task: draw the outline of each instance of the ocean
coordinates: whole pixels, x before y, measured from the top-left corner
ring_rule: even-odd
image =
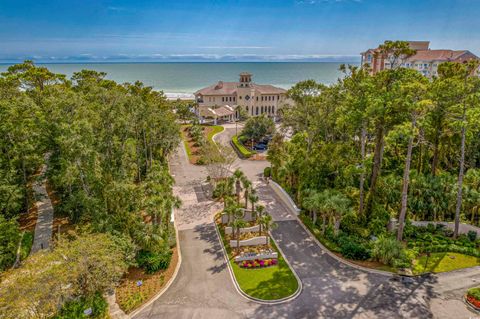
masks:
[[[238,75],[242,72],[249,72],[253,74],[253,82],[260,84],[270,84],[287,89],[299,81],[310,79],[326,84],[330,84],[336,81],[342,74],[338,70],[341,63],[313,62],[298,63],[294,62],[288,62],[276,63],[272,62],[260,63],[246,63],[239,62],[235,63],[79,63],[57,64],[38,64],[47,67],[52,71],[70,76],[75,72],[84,69],[91,69],[106,72],[108,78],[120,83],[140,81],[146,85],[162,91],[170,98],[182,97],[186,98],[199,89],[216,83],[220,80],[225,81],[238,81]],[[9,65],[0,65],[0,72],[4,72]]]

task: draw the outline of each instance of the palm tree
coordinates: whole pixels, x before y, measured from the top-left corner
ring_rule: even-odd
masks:
[[[349,212],[350,208],[350,200],[346,196],[339,192],[334,190],[327,190],[322,192],[323,196],[323,204],[322,210],[326,210],[330,213],[334,220],[334,234],[337,235],[340,227],[340,223],[343,216]]]
[[[268,234],[268,233],[271,229],[275,229],[278,225],[273,221],[273,219],[270,214],[265,214],[260,218],[259,223],[261,226],[261,228],[265,229],[266,233]],[[267,238],[267,247],[269,247],[269,242]]]
[[[262,224],[260,224],[260,221],[262,217],[263,216],[265,211],[265,207],[262,205],[258,205],[255,210],[257,222],[258,222],[260,227],[259,228],[259,234],[261,237],[262,228]]]
[[[317,191],[313,190],[308,190],[304,193],[307,195],[303,198],[302,206],[310,212],[310,218],[312,219],[313,225],[315,225],[317,220],[317,214],[320,210],[323,203],[322,204],[323,201],[322,197]]]
[[[251,202],[252,212],[256,211],[255,210],[255,204],[259,201],[259,197],[257,196],[255,190],[254,192],[253,188],[249,196],[250,204]]]
[[[223,180],[217,183],[217,184],[213,192],[213,196],[218,199],[223,200],[224,204],[224,210],[227,206],[227,198],[231,197],[232,196],[233,188],[233,183],[231,180],[227,179],[228,180]]]
[[[241,185],[243,177],[244,179],[244,174],[240,169],[236,169],[232,177],[235,184],[235,190],[237,199],[237,203],[241,202],[240,201],[240,196],[242,188]]]
[[[231,223],[231,221],[243,217],[243,211],[241,207],[233,203],[227,207],[224,211],[225,215],[226,213],[228,217],[228,223]]]
[[[245,175],[242,179],[242,185],[244,189],[245,208],[246,210],[248,207],[248,201],[249,193],[252,188],[252,182],[246,178],[246,176]]]
[[[240,229],[246,227],[246,222],[241,218],[235,218],[233,222],[232,221],[231,226],[233,229],[234,233],[236,233],[237,247],[237,253],[239,252],[240,248],[239,244],[240,238]]]

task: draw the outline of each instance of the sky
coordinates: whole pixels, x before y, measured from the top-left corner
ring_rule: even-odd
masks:
[[[480,0],[403,0],[399,1],[377,0],[239,0],[235,1],[205,0],[125,0],[121,1],[87,0],[0,0],[0,62],[15,62],[28,58],[40,62],[55,62],[174,61],[330,61],[353,62],[358,61],[360,52],[376,46],[386,40],[430,40],[432,49],[467,49],[480,56]]]

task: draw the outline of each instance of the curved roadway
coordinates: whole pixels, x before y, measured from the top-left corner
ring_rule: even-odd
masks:
[[[266,162],[238,160],[236,164],[254,181],[261,201],[276,221],[279,227],[271,232],[273,236],[303,283],[302,293],[294,300],[281,305],[261,305],[245,299],[234,288],[212,220],[213,216],[222,206],[206,198],[202,182],[206,176],[204,169],[188,163],[184,149],[180,147],[176,155],[171,161],[171,169],[176,181],[175,192],[183,201],[182,209],[175,212],[176,224],[179,231],[179,241],[182,257],[182,262],[177,278],[163,295],[136,315],[134,319],[153,318],[296,318],[468,318],[474,315],[467,311],[459,299],[466,286],[474,286],[480,279],[477,269],[454,272],[443,276],[432,276],[404,281],[379,274],[362,271],[340,262],[323,251],[303,228],[272,190],[258,179],[265,166]],[[218,141],[225,143],[236,130],[232,127],[228,128],[218,137]]]

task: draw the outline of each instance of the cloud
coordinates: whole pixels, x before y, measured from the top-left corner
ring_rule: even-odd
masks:
[[[102,62],[197,62],[359,62],[360,58],[356,55],[330,55],[308,54],[263,55],[253,54],[162,54],[158,53],[150,54],[124,54],[120,53],[111,55],[96,55],[84,53],[83,54],[62,56],[55,56],[45,55],[13,57],[4,56],[0,56],[0,62],[8,63],[13,62],[13,63],[22,61],[26,59],[32,59],[37,62],[43,63],[47,63]]]

